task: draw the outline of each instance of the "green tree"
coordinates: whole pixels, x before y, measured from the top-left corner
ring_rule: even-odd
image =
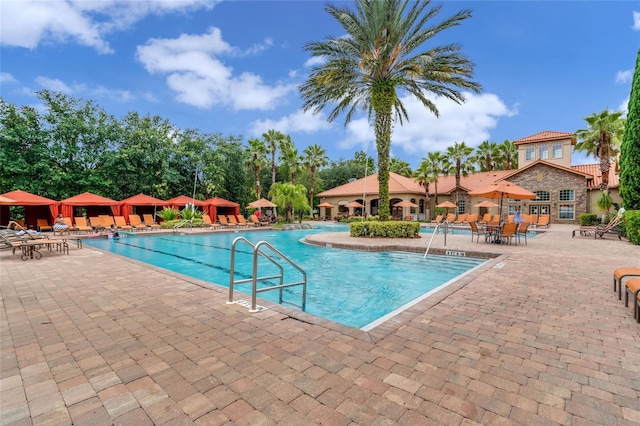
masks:
[[[315,186],[316,172],[318,168],[325,167],[328,163],[328,158],[325,151],[320,145],[315,144],[307,147],[304,151],[304,159],[303,161],[306,167],[310,170],[311,176],[309,203],[310,208],[313,209],[313,203]]]
[[[268,152],[264,141],[256,138],[253,138],[248,141],[249,145],[247,152],[248,159],[246,164],[253,170],[256,189],[256,194],[257,200],[261,198],[260,172],[267,164],[267,159],[266,155]]]
[[[448,172],[450,174],[455,174],[455,178],[456,190],[455,188],[456,197],[455,204],[457,205],[459,201],[459,196],[461,176],[468,176],[468,174],[475,171],[473,163],[469,159],[473,152],[473,148],[466,145],[464,141],[459,143],[455,141],[454,146],[447,148],[446,155],[450,161],[450,166]]]
[[[346,34],[307,44],[305,49],[325,61],[312,69],[308,79],[300,88],[303,99],[303,109],[318,112],[330,104],[333,108],[328,117],[330,122],[346,111],[345,124],[349,123],[357,110],[366,111],[373,117],[378,160],[379,198],[380,214],[382,221],[388,219],[390,213],[389,196],[389,163],[393,113],[400,124],[408,117],[407,111],[398,94],[398,90],[404,90],[412,95],[437,117],[439,111],[427,95],[442,96],[462,104],[465,99],[460,89],[468,89],[479,93],[480,85],[472,81],[473,64],[460,53],[460,46],[453,44],[433,47],[427,50],[419,50],[436,35],[446,29],[459,25],[472,14],[469,10],[463,10],[437,24],[430,25],[430,20],[440,12],[441,5],[426,10],[430,1],[388,0],[356,0],[356,11],[328,4],[326,11],[341,24]]]
[[[413,176],[418,183],[425,188],[426,210],[426,218],[430,219],[431,215],[430,214],[431,207],[430,206],[430,192],[429,187],[433,180],[431,173],[431,169],[424,159],[414,173]]]
[[[620,194],[625,208],[632,210],[640,210],[640,103],[640,49],[638,53],[628,106],[628,110],[625,131],[620,149]]]
[[[280,209],[284,209],[286,213],[286,219],[288,223],[291,223],[293,219],[294,210],[309,211],[310,207],[307,201],[306,194],[306,189],[303,185],[297,184],[276,182],[272,186],[269,194],[273,203],[277,204]]]
[[[389,171],[407,177],[411,177],[413,173],[409,163],[405,161],[399,159],[395,157],[391,157],[389,165]]]
[[[518,168],[518,148],[513,142],[508,140],[504,140],[502,144],[499,144],[497,149],[498,155],[499,169],[504,170],[514,170]]]
[[[612,112],[606,109],[600,113],[594,113],[584,118],[587,123],[587,128],[578,130],[575,134],[578,140],[575,146],[575,150],[584,152],[592,156],[600,162],[600,168],[602,176],[602,182],[599,188],[604,192],[608,191],[609,179],[609,172],[611,165],[611,158],[617,154],[620,142],[624,132],[624,120],[621,112]]]
[[[279,159],[280,163],[286,171],[286,175],[290,176],[291,180],[291,183],[295,185],[296,175],[301,168],[302,162],[302,158],[299,156],[298,151],[295,147],[293,142],[289,136],[286,136],[284,140],[281,145]]]
[[[272,184],[276,183],[276,152],[282,145],[286,140],[286,136],[282,133],[275,130],[271,129],[263,134],[263,138],[268,149],[271,154],[271,170]]]
[[[498,145],[494,142],[484,141],[478,145],[479,146],[475,149],[475,153],[477,157],[481,172],[490,171],[494,170],[496,165],[496,161],[498,156]]]

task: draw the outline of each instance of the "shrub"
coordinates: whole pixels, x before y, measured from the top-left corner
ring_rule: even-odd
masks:
[[[580,214],[580,225],[583,226],[593,226],[598,224],[602,221],[599,219],[597,214],[585,213],[584,214]]]
[[[358,222],[350,223],[350,235],[354,237],[385,238],[415,238],[419,237],[420,228],[420,224],[416,222],[390,221],[385,222],[369,221],[362,221]]]
[[[171,221],[177,219],[180,215],[180,214],[179,210],[170,208],[162,208],[164,209],[157,213],[157,216],[161,218],[165,221]]]
[[[178,224],[180,224],[179,228],[201,227],[205,226],[204,221],[199,218],[194,218],[191,225],[189,222],[180,223],[184,221],[181,219],[177,219],[166,221],[160,223],[162,229],[172,229]]]
[[[630,242],[636,245],[640,245],[640,210],[629,210],[624,212],[620,226],[624,235],[628,238]]]

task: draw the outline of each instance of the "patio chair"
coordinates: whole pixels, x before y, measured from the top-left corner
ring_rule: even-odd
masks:
[[[622,280],[627,277],[640,277],[640,268],[619,268],[614,270],[613,277],[613,287],[614,293],[617,288],[619,299],[620,300],[622,299],[621,295],[621,291]]]
[[[517,234],[518,243],[520,243],[520,237],[524,235],[525,245],[527,245],[527,235],[529,224],[530,226],[529,222],[522,222],[517,229]]]
[[[213,223],[209,215],[207,214],[203,214],[202,218],[205,225],[210,228],[214,228],[214,229],[219,227],[222,225],[215,223]]]
[[[485,242],[488,237],[488,233],[485,228],[480,228],[476,222],[469,222],[472,232],[472,243],[473,241],[474,235],[477,236],[476,241],[477,244],[479,242],[479,238],[481,235],[485,237]]]
[[[250,218],[251,222],[255,224],[255,226],[269,226],[270,224],[269,222],[265,221],[260,221],[256,215],[254,214],[250,216]]]
[[[75,217],[75,226],[79,233],[81,231],[87,232],[87,233],[92,231],[94,229],[87,223],[87,219],[84,217]]]
[[[161,229],[161,225],[155,223],[153,216],[150,214],[143,214],[143,221],[146,226],[151,228],[152,229]]]
[[[443,215],[439,214],[441,215],[437,215],[436,218],[431,221],[431,223],[437,223],[442,222],[443,218]]]
[[[629,299],[629,294],[633,299],[634,304],[633,308],[634,318],[638,320],[638,314],[637,316],[640,291],[640,279],[634,279],[627,281],[625,287],[626,287],[625,300],[625,307],[628,307]]]
[[[227,217],[224,215],[218,215],[218,220],[223,227],[227,227],[228,228],[232,227],[232,224],[227,221]]]
[[[90,225],[95,231],[99,231],[104,229],[104,227],[100,218],[101,217],[89,217],[89,221]]]
[[[52,228],[48,223],[47,219],[37,219],[37,230],[40,232],[48,231],[52,231]]]
[[[537,222],[536,223],[536,227],[544,227],[548,228],[550,225],[550,219],[549,215],[540,215]]]
[[[245,223],[243,224],[238,222],[236,219],[235,215],[227,215],[228,222],[232,225],[238,227],[245,227],[248,225]]]
[[[501,234],[500,235],[500,241],[503,243],[507,242],[510,244],[512,239],[515,239],[517,245],[517,232],[518,224],[514,223],[507,223],[503,225]]]
[[[139,215],[135,214],[130,214],[129,217],[129,222],[133,229],[136,230],[146,230],[147,226],[143,223]]]
[[[255,227],[256,225],[252,222],[247,222],[243,215],[238,215],[237,217],[238,223],[240,226],[244,226],[243,225],[248,227],[250,226]]]
[[[127,225],[124,216],[114,216],[114,218],[115,224],[118,229],[128,231],[133,229],[131,225]]]
[[[116,225],[113,217],[109,215],[100,215],[99,217],[103,227],[106,229],[116,228]]]

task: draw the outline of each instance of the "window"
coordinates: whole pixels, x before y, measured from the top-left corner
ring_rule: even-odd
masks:
[[[554,159],[561,158],[562,158],[562,150],[563,146],[562,142],[554,142],[552,146],[552,155]]]
[[[458,214],[464,214],[466,209],[465,210],[466,205],[466,201],[462,200],[458,202]]]
[[[538,158],[544,160],[548,159],[548,145],[546,144],[542,144],[538,146]]]
[[[525,149],[525,159],[526,161],[530,161],[534,160],[535,152],[535,147],[531,146],[527,146]]]
[[[560,205],[559,208],[559,219],[573,220],[575,218],[574,211],[574,205]]]
[[[533,192],[536,194],[536,199],[532,200],[533,201],[550,201],[550,193],[546,191],[537,191]]]
[[[574,201],[574,190],[560,190],[559,195],[559,200],[562,201]]]

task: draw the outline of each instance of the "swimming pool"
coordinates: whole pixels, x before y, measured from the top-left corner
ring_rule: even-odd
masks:
[[[349,227],[342,225],[327,225],[309,230],[211,233],[191,235],[168,234],[156,235],[138,234],[117,240],[97,239],[86,240],[86,244],[130,258],[226,287],[229,283],[231,246],[234,239],[241,236],[252,242],[267,241],[305,270],[308,275],[306,312],[336,322],[357,328],[370,329],[379,319],[483,263],[483,259],[430,255],[425,259],[421,254],[402,252],[362,252],[313,246],[299,242],[303,237],[313,233],[346,231]],[[252,271],[252,253],[248,245],[237,245],[236,251],[235,279],[250,278]],[[285,288],[284,302],[287,306],[298,307],[301,300],[301,287]],[[267,260],[259,260],[259,276],[275,273],[275,267]],[[297,281],[301,275],[291,267],[285,266],[285,282]],[[278,291],[259,293],[258,297],[278,303]],[[250,294],[251,283],[233,287],[244,294]],[[251,299],[237,294],[234,299]]]

